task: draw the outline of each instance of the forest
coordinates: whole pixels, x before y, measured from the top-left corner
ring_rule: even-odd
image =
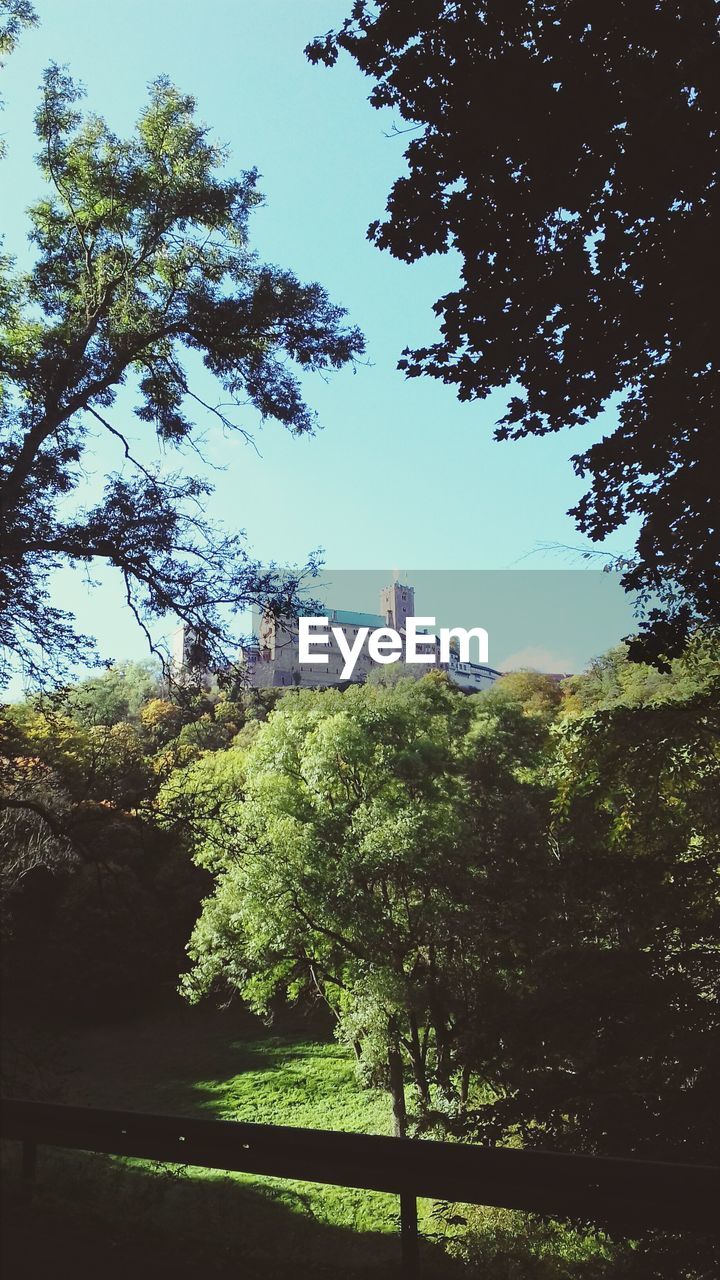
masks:
[[[367,1094],[376,1131],[573,1151],[711,1162],[718,1143],[715,1085],[720,1058],[716,995],[718,908],[716,889],[720,792],[720,667],[715,639],[699,635],[667,674],[629,661],[622,645],[564,683],[531,671],[509,673],[483,694],[466,696],[437,671],[415,680],[401,667],[374,671],[366,685],[339,690],[255,690],[206,679],[171,690],[152,664],[124,664],[57,692],[8,706],[3,713],[3,843],[4,988],[10,1029],[6,1092],[63,1098],[68,1086],[51,1055],[33,1060],[33,1031],[82,1038],[89,1026],[122,1026],[129,1046],[138,1017],[159,1025],[186,1001],[189,1034],[215,1006],[234,1027],[250,1018],[256,1036],[282,1034],[288,1017],[325,1044],[318,1071],[346,1062],[348,1099]],[[652,1232],[632,1246],[583,1240],[577,1274],[610,1251],[604,1274],[702,1275],[703,1244]],[[496,1249],[519,1253],[516,1275],[573,1275],[548,1260],[538,1242],[506,1230]],[[455,1212],[448,1250],[470,1264],[491,1249],[487,1225]],[[220,1115],[239,1114],[220,1096]]]
[[[3,1098],[389,1136],[391,1150],[418,1153],[424,1140],[511,1150],[666,1161],[718,1169],[720,1048],[720,516],[717,479],[720,30],[713,0],[361,0],[223,5],[181,22],[173,0],[107,6],[0,0],[3,209],[0,300],[0,916],[2,931]],[[11,1140],[2,1144],[5,1261],[12,1278],[47,1274],[302,1277],[397,1276],[398,1186],[390,1195],[155,1160],[42,1148],[33,1186]],[[258,689],[242,676],[246,618],[297,619],[324,564],[432,563],[440,578],[458,568],[510,570],[535,553],[616,576],[633,620],[567,661],[500,653],[484,693],[465,694],[440,670],[416,678],[402,663],[326,689]],[[519,1280],[713,1280],[720,1272],[717,1236],[624,1226],[600,1211],[581,1220],[425,1199],[418,1208],[422,1276]],[[174,663],[168,639],[178,624],[193,643]],[[567,632],[577,621],[571,574],[567,578]],[[533,647],[531,608],[517,644]]]

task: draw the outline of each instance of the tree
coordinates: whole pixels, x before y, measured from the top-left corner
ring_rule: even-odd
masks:
[[[73,859],[72,840],[65,822],[66,811],[70,808],[70,798],[55,772],[36,757],[5,756],[4,751],[0,756],[0,927],[4,936],[10,932],[12,923],[12,901],[24,887],[24,882],[39,868],[55,871]]]
[[[157,667],[152,663],[124,662],[114,665],[99,676],[86,679],[70,688],[62,699],[63,706],[74,719],[84,725],[113,725],[125,720],[137,720],[144,706],[160,690],[160,673]]]
[[[630,708],[672,702],[679,706],[701,693],[711,691],[716,683],[720,654],[720,644],[717,633],[697,631],[693,636],[683,656],[671,662],[669,671],[660,673],[655,668],[628,661],[628,645],[620,645],[592,661],[582,675],[571,677],[565,682],[563,711],[573,716],[579,712],[593,712],[615,708],[620,704]]]
[[[535,1142],[596,1152],[713,1162],[720,1147],[714,1086],[720,1061],[720,961],[717,881],[720,858],[720,672],[717,641],[697,638],[671,674],[663,677],[615,655],[571,683],[571,710],[558,725],[551,771],[554,788],[552,895],[557,903],[551,936],[535,956],[533,982],[524,995],[523,1038],[509,1054],[504,1112]],[[614,690],[597,675],[614,671]]]
[[[368,1079],[389,1089],[397,1134],[409,1124],[404,1079],[412,1081],[418,1127],[461,1125],[474,1071],[486,1082],[504,1054],[496,1030],[538,932],[537,895],[543,884],[544,841],[534,787],[515,780],[503,761],[492,760],[494,717],[451,687],[441,675],[387,685],[288,694],[244,755],[234,748],[221,763],[209,756],[166,785],[158,803],[195,833],[195,859],[216,875],[216,892],[206,900],[188,949],[194,966],[182,982],[185,993],[194,1000],[219,985],[236,989],[257,1011],[266,1012],[275,995],[316,994],[332,1008],[340,1038],[354,1050]]]
[[[12,52],[15,47],[23,29],[35,25],[37,21],[37,16],[33,6],[28,0],[0,0],[0,69],[5,55]],[[4,140],[0,139],[0,157],[4,150]]]
[[[165,449],[200,448],[195,417],[248,438],[247,407],[300,435],[312,431],[315,417],[305,401],[301,383],[305,373],[342,367],[362,352],[363,340],[318,284],[303,284],[290,272],[262,263],[248,246],[248,216],[261,200],[254,169],[230,179],[223,172],[224,155],[195,117],[195,102],[164,79],[157,80],[131,139],[119,139],[98,116],[81,116],[79,89],[62,69],[52,65],[45,74],[36,122],[40,169],[50,191],[29,210],[34,262],[27,272],[16,272],[6,257],[0,264],[0,522],[0,648],[5,654],[4,674],[13,660],[41,679],[52,654],[59,670],[88,651],[71,618],[48,601],[47,575],[59,565],[106,561],[122,575],[128,606],[145,628],[149,619],[172,611],[199,632],[212,658],[231,642],[232,615],[252,602],[292,601],[298,580],[252,562],[240,533],[215,530],[204,515],[211,486],[200,476],[171,471],[142,446],[134,453],[124,419],[113,421],[113,407],[121,387],[138,396],[133,422]],[[120,469],[109,474],[99,501],[92,485],[82,488],[83,466],[95,431],[117,446]],[[200,360],[218,385],[220,404],[186,371]]]
[[[178,852],[177,838],[151,822],[152,803],[162,779],[156,752],[158,707],[168,709],[175,734],[191,711],[157,700],[154,674],[141,664],[129,664],[98,679],[85,681],[62,697],[39,697],[4,708],[0,720],[0,925],[3,934],[2,971],[4,995],[14,1009],[32,1006],[77,1014],[130,1006],[158,997],[182,964],[183,948],[200,903],[207,877]]]
[[[551,676],[532,670],[518,670],[509,672],[496,682],[482,695],[486,706],[515,706],[527,716],[537,722],[538,728],[549,729],[556,718],[563,702],[564,696],[563,683]]]
[[[574,469],[590,487],[572,511],[579,530],[596,543],[637,517],[641,529],[622,581],[645,600],[644,641],[633,652],[659,658],[680,652],[693,618],[720,623],[720,503],[714,461],[719,382],[716,315],[720,61],[717,6],[709,0],[687,3],[616,0],[421,0],[357,0],[340,29],[310,43],[308,57],[332,65],[344,49],[374,82],[370,102],[397,110],[410,137],[405,154],[408,170],[391,188],[385,221],[371,224],[369,238],[404,262],[453,249],[460,255],[461,282],[435,304],[442,336],[429,346],[404,353],[399,366],[410,376],[429,375],[453,387],[462,401],[483,398],[496,386],[514,390],[495,435],[502,440],[593,422],[605,407],[619,400],[617,427],[573,458]]]

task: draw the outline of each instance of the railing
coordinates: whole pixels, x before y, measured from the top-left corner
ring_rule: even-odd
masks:
[[[5,1099],[0,1104],[1,1136],[23,1142],[22,1170],[25,1178],[34,1179],[38,1145],[52,1146],[393,1193],[400,1196],[402,1253],[405,1275],[419,1275],[416,1198],[423,1197],[529,1211],[602,1223],[629,1233],[648,1227],[715,1234],[720,1230],[720,1167],[643,1160],[570,1155],[277,1126],[118,1111]]]

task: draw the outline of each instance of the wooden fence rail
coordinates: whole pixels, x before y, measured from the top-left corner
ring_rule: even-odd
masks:
[[[217,1120],[209,1120],[100,1109],[21,1100],[1,1100],[0,1129],[3,1137],[23,1142],[23,1170],[26,1177],[34,1177],[37,1146],[44,1145],[387,1192],[401,1196],[402,1250],[406,1275],[418,1274],[414,1204],[417,1197],[508,1208],[597,1222],[628,1233],[647,1227],[715,1234],[720,1230],[720,1167],[521,1150]]]

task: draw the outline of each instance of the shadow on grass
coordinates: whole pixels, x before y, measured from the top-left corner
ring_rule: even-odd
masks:
[[[3,1091],[8,1096],[36,1097],[81,1104],[142,1110],[172,1110],[180,1114],[199,1114],[207,1106],[217,1111],[218,1097],[225,1083],[247,1073],[272,1074],[273,1070],[312,1065],[319,1059],[340,1060],[346,1056],[334,1040],[331,1028],[322,1020],[285,1016],[271,1028],[239,1005],[223,1011],[206,1006],[190,1008],[178,1000],[135,1017],[91,1026],[59,1027],[52,1032],[33,1023],[10,1025],[4,1030]]]
[[[19,1162],[19,1147],[8,1143],[4,1161],[8,1175],[3,1179],[3,1275],[6,1280],[28,1280],[48,1276],[100,1277],[104,1280],[124,1280],[128,1277],[242,1277],[246,1280],[269,1280],[296,1276],[306,1280],[373,1276],[379,1280],[400,1275],[399,1235],[377,1231],[358,1231],[329,1224],[313,1215],[311,1201],[299,1184],[248,1183],[239,1177],[117,1160],[106,1157],[41,1150],[38,1179],[31,1196],[11,1167]],[[450,1259],[439,1244],[421,1241],[422,1277],[451,1280],[469,1273]]]
[[[49,1044],[46,1029],[13,1028],[11,1037],[21,1050],[15,1071],[8,1057],[3,1093],[7,1095],[145,1112],[210,1117],[317,1128],[386,1133],[390,1123],[390,1106],[384,1094],[362,1088],[348,1052],[334,1040],[331,1029],[317,1019],[282,1017],[270,1028],[241,1008],[222,1010],[189,1007],[179,1004],[120,1022],[91,1027],[63,1028]],[[33,1062],[41,1064],[42,1070],[29,1070]]]

